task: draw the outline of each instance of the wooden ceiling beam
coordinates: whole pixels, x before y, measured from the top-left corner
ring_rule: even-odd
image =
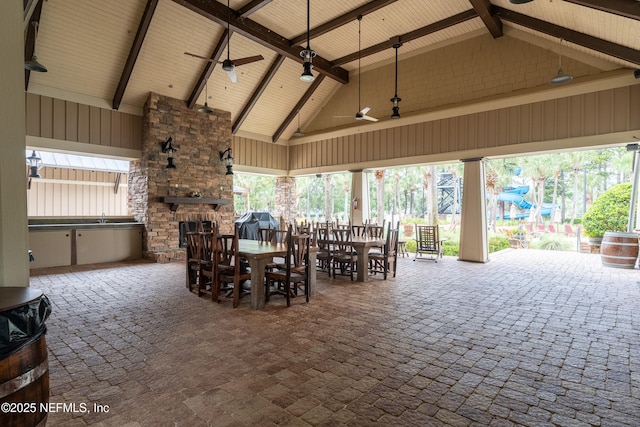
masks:
[[[502,23],[499,18],[495,16],[492,9],[492,5],[489,0],[469,0],[474,9],[492,35],[494,39],[503,36],[502,27]]]
[[[232,12],[232,18],[229,23],[231,29],[241,35],[284,56],[301,64],[303,63],[303,59],[300,55],[301,47],[291,46],[289,40],[265,27],[247,18],[242,19],[235,16],[235,12]],[[229,13],[226,6],[216,1],[202,0],[173,0],[173,1],[198,14],[226,27]],[[317,55],[313,60],[313,66],[316,71],[329,77],[343,84],[348,83],[349,79],[348,71],[339,67],[335,67],[327,60]]]
[[[325,76],[321,74],[322,75],[317,76],[305,93],[279,127],[275,133],[272,137],[272,142],[276,143],[284,131],[286,129],[313,94],[318,88],[322,82]]]
[[[636,20],[640,20],[640,4],[638,1],[620,0],[563,0],[568,2],[602,11],[618,15]]]
[[[640,55],[637,50],[563,27],[506,9],[500,7],[494,6],[497,15],[502,19],[540,32],[602,53],[611,56],[636,64],[640,64]]]
[[[245,18],[254,13],[271,2],[273,0],[252,0],[246,5],[241,8],[237,11],[236,16],[241,18]]]
[[[425,36],[477,17],[477,13],[473,8],[442,20],[402,35],[393,37],[388,40],[361,50],[360,54],[356,52],[337,59],[331,63],[338,66],[357,60],[360,55],[360,58],[372,55],[393,47],[394,44],[398,43],[402,44]]]
[[[315,28],[311,29],[309,35],[311,39],[317,37],[356,20],[359,15],[366,15],[397,1],[398,0],[373,0],[366,4],[342,15]],[[307,38],[306,32],[290,40],[291,46],[297,45],[301,43],[306,42]]]
[[[284,61],[285,57],[281,55],[278,55],[265,75],[255,91],[253,93],[245,106],[238,116],[232,127],[232,134],[236,134],[242,124],[246,119],[255,105],[266,89],[268,85],[273,78]]]
[[[228,43],[228,41],[232,33],[225,29],[210,57],[210,61],[206,63],[201,74],[198,79],[194,88],[186,103],[189,108],[193,108],[202,91],[204,90],[207,82],[220,59]]]
[[[125,90],[130,78],[149,27],[154,13],[158,3],[158,0],[148,0],[134,39],[131,49],[128,56],[122,73],[114,94],[112,102],[112,107],[115,111],[118,109],[122,100]]]

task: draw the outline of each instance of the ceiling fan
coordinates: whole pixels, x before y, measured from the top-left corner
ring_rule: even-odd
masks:
[[[218,61],[218,63],[222,64],[222,68],[227,74],[232,83],[236,83],[238,79],[234,67],[259,61],[264,59],[263,55],[259,55],[248,57],[232,60],[230,58],[230,27],[231,11],[228,0],[227,3],[229,15],[227,22],[227,58],[223,61]],[[188,52],[184,52],[184,54],[211,62],[215,61],[212,59],[208,58]]]
[[[378,119],[367,115],[367,114],[372,108],[368,107],[361,108],[361,70],[361,66],[360,64],[361,60],[360,56],[361,52],[361,27],[362,15],[358,15],[357,20],[358,18],[358,69],[359,73],[358,80],[358,111],[355,115],[355,120],[366,120],[374,122],[378,122]],[[333,116],[337,118],[346,117],[354,117],[352,116]]]

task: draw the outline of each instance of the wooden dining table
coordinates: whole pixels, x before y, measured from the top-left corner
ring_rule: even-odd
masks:
[[[272,262],[274,257],[284,257],[288,254],[286,245],[279,243],[275,244],[267,242],[260,242],[256,240],[243,239],[239,239],[239,255],[247,259],[251,272],[251,308],[255,310],[264,308],[265,304],[265,267]],[[310,295],[314,295],[316,291],[316,260],[317,248],[310,248],[309,259],[309,289]]]
[[[359,282],[365,282],[369,280],[368,267],[368,254],[370,249],[374,247],[380,247],[385,246],[386,240],[381,238],[375,238],[354,236],[352,239],[352,245],[357,255],[357,263],[356,261],[357,275],[356,280]]]

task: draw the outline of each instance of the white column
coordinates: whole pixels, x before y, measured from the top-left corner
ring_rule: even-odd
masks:
[[[350,217],[353,224],[364,224],[365,221],[369,220],[369,198],[368,183],[365,175],[362,170],[349,171],[352,173],[351,194],[351,202]]]
[[[0,158],[0,286],[10,286],[25,287],[29,286],[28,244],[28,225],[26,203],[26,191],[25,122],[24,61],[24,46],[22,21],[23,17],[22,1],[0,1],[0,51],[3,59],[0,63],[0,92],[2,96],[0,103],[0,150],[2,154]]]
[[[463,193],[461,216],[461,229],[459,253],[459,260],[463,261],[480,262],[484,263],[488,261],[488,252],[487,229],[485,183],[484,164],[482,159],[469,159],[464,161],[464,170]]]

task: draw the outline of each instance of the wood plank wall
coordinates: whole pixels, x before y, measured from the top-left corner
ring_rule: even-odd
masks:
[[[491,155],[512,154],[517,145],[548,141],[553,141],[554,149],[575,148],[568,143],[569,139],[595,136],[640,129],[640,85],[624,87],[545,101],[413,124],[394,128],[314,141],[310,143],[291,146],[289,152],[290,159],[289,171],[299,175],[306,170],[339,165],[371,167],[389,160],[406,158],[408,165],[414,156],[438,156],[453,161],[466,157],[470,152],[479,157],[490,150]]]
[[[131,114],[77,103],[35,94],[26,93],[26,134],[32,136],[77,142],[121,148],[141,150],[142,140],[142,117]]]
[[[268,170],[275,170],[286,171],[289,169],[288,160],[288,146],[241,137],[235,136],[233,138],[232,152],[234,159],[234,164],[236,164],[263,169]]]
[[[114,190],[117,173],[60,168],[43,167],[40,171],[41,178],[31,180],[31,188],[27,192],[27,213],[28,217],[41,216],[101,216],[103,213],[108,216],[128,216],[128,206],[127,174],[122,174],[117,194]]]

